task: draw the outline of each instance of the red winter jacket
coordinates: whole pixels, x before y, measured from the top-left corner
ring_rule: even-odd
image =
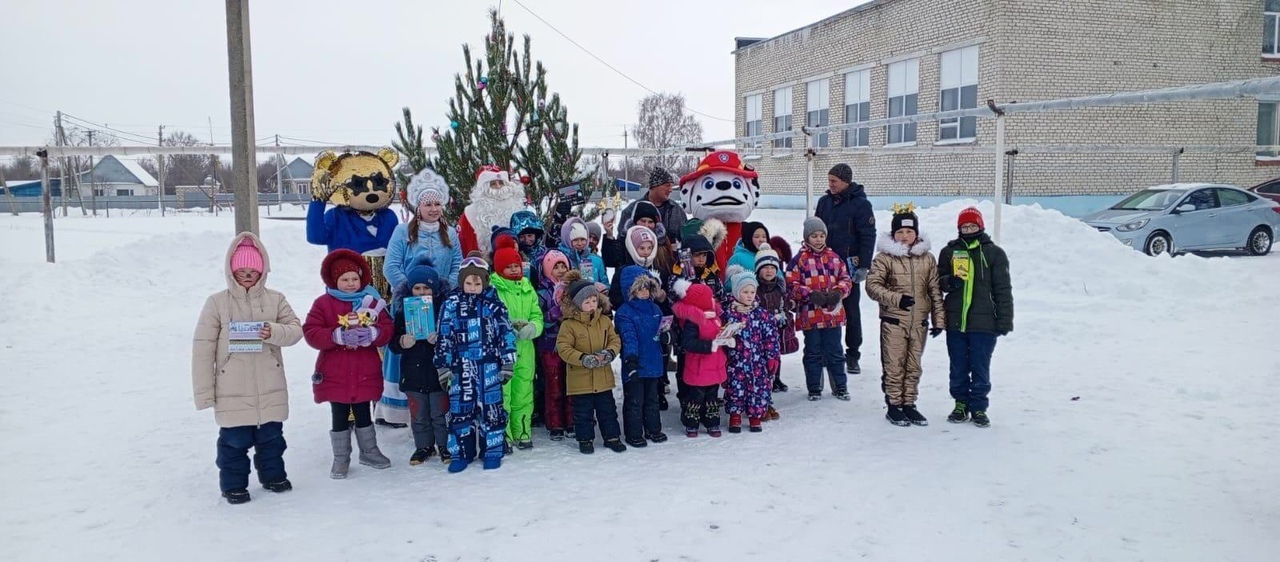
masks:
[[[312,384],[315,403],[331,402],[350,404],[379,400],[383,392],[382,362],[377,348],[387,345],[393,336],[395,329],[393,320],[389,310],[385,310],[379,315],[375,325],[378,333],[372,346],[352,349],[333,343],[333,331],[339,327],[338,318],[352,312],[352,305],[325,293],[316,299],[303,325],[304,336],[309,345],[319,350],[315,372],[323,376],[318,384]]]

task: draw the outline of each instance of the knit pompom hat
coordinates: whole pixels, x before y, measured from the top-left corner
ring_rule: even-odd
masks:
[[[776,252],[770,248],[765,248],[757,252],[756,259],[754,267],[754,271],[758,274],[764,266],[774,266],[778,274],[781,275],[783,271],[782,261]]]
[[[264,271],[264,262],[261,253],[251,238],[245,237],[241,241],[232,255],[230,262],[230,267],[232,272],[242,269],[249,269],[260,274]]]
[[[726,278],[733,295],[737,299],[740,295],[741,291],[748,287],[758,288],[759,283],[754,275],[738,265],[733,265],[726,270]]]
[[[590,299],[599,295],[599,291],[596,287],[594,282],[584,279],[580,279],[571,283],[566,290],[567,293],[577,307],[581,309],[585,302]]]
[[[812,216],[805,219],[803,223],[803,238],[807,241],[810,235],[816,232],[828,233],[828,230],[824,222],[819,218],[815,216]]]
[[[505,278],[516,281],[523,277],[523,269],[513,278],[506,276],[507,267],[511,265],[523,266],[522,257],[516,249],[508,247],[503,247],[495,251],[494,256],[494,268],[497,273]]]
[[[563,263],[567,269],[571,269],[570,263],[566,255],[562,252],[558,250],[553,249],[547,251],[541,260],[541,274],[543,278],[549,281],[556,281],[550,275],[556,263]]]

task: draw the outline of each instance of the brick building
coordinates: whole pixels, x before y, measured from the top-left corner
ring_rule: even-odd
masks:
[[[735,52],[737,136],[773,133],[811,124],[836,124],[983,105],[988,98],[1000,103],[1044,100],[1280,75],[1280,0],[874,0],[808,26],[768,39],[738,38]],[[1280,144],[1279,94],[1272,98],[1178,102],[1009,116],[1006,125],[1007,149],[1023,145],[1229,145]],[[992,154],[955,152],[957,146],[992,146],[995,139],[995,120],[968,118],[947,123],[929,122],[837,132],[812,140],[817,147],[871,147],[877,153],[821,154],[815,159],[815,193],[825,189],[825,173],[836,161],[848,162],[871,194],[968,195],[991,193],[996,165]],[[1014,163],[1014,191],[1020,195],[1095,194],[1126,192],[1171,180],[1171,155],[1097,154],[1019,154]],[[1248,152],[1232,154],[1184,154],[1179,159],[1181,181],[1217,181],[1247,186],[1280,173],[1280,158]],[[772,146],[805,146],[801,138],[763,141],[760,157],[752,162],[763,174],[762,188],[771,193],[801,193],[805,190],[806,162],[802,154],[770,154]]]

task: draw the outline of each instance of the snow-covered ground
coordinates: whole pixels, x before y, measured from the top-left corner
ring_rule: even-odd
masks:
[[[279,496],[251,486],[252,503],[230,507],[218,496],[212,413],[193,410],[189,373],[190,336],[204,296],[224,287],[221,260],[232,232],[231,215],[57,220],[58,265],[45,265],[40,217],[0,215],[0,284],[6,291],[0,331],[0,539],[6,560],[548,560],[847,560],[851,559],[1048,560],[1274,560],[1280,551],[1274,411],[1280,400],[1280,369],[1275,330],[1280,304],[1271,288],[1280,272],[1280,256],[1154,259],[1141,256],[1071,218],[1033,207],[1006,207],[1003,241],[1012,263],[1017,312],[1015,332],[1000,342],[994,359],[991,429],[949,424],[945,345],[933,339],[926,348],[920,406],[934,423],[926,428],[890,426],[883,418],[876,339],[864,344],[864,376],[851,378],[852,402],[805,402],[798,354],[784,358],[785,379],[797,390],[775,397],[783,418],[756,434],[680,437],[674,410],[664,417],[671,442],[617,455],[605,450],[583,457],[571,440],[553,444],[539,431],[533,452],[518,452],[499,470],[447,475],[439,463],[409,468],[409,431],[379,429],[382,448],[396,463],[384,472],[356,465],[347,481],[329,480],[328,409],[312,402],[308,379],[316,353],[302,344],[284,351],[292,396],[286,464],[296,490]],[[274,267],[270,280],[302,314],[322,289],[316,269],[325,250],[305,243],[302,222],[262,220]],[[953,232],[963,202],[920,212],[936,250]],[[756,215],[776,233],[798,240],[801,211],[763,210]],[[874,304],[864,298],[863,329],[876,335]]]

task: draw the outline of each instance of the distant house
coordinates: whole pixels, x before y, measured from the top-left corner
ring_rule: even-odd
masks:
[[[7,181],[6,184],[14,197],[41,197],[43,188],[40,180],[20,180],[18,181]],[[60,178],[50,178],[51,197],[61,197],[61,187]],[[4,189],[0,187],[0,194],[5,194]]]
[[[91,188],[99,196],[127,196],[157,194],[160,183],[134,160],[122,160],[107,154],[97,161],[92,171],[83,173],[80,177],[81,197],[89,197]]]
[[[314,165],[297,156],[293,161],[281,169],[278,177],[274,174],[268,182],[269,191],[276,191],[277,183],[281,184],[280,194],[309,193],[311,177],[314,169]]]

